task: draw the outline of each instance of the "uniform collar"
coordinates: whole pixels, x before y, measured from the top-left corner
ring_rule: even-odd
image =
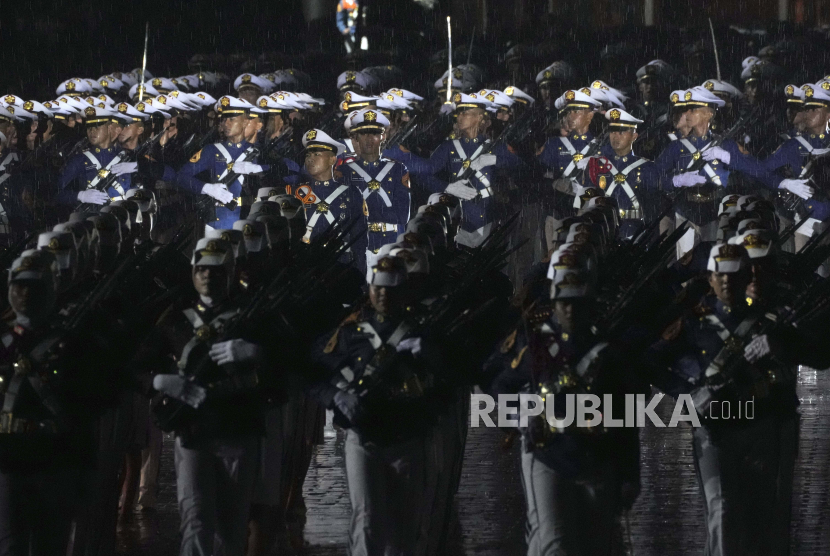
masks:
[[[89,151],[95,154],[106,153],[114,153],[118,150],[116,146],[114,145],[113,145],[108,148],[90,147]]]
[[[479,135],[471,139],[465,137],[459,140],[464,144],[479,144],[483,143],[486,139],[484,135],[485,134],[479,134]]]
[[[567,138],[573,141],[589,141],[594,138],[593,134],[589,130],[586,134],[580,135],[574,132],[569,133]]]
[[[381,159],[376,160],[378,161],[370,162],[365,160],[359,157],[358,156],[358,160],[360,161],[361,166],[366,167],[375,168],[379,166],[381,162]]]
[[[250,144],[249,143],[243,139],[242,141],[238,143],[234,143],[229,141],[225,141],[222,143],[225,147],[238,149],[246,147]]]
[[[638,157],[634,156],[633,150],[629,151],[626,155],[622,156],[617,155],[613,149],[609,144],[604,145],[602,150],[602,154],[613,163],[614,163],[615,167],[618,166],[618,163],[623,163],[623,164],[637,160]]]
[[[332,179],[320,181],[318,180],[313,180],[311,181],[312,185],[317,185],[327,187],[337,184],[336,180],[332,178]]]

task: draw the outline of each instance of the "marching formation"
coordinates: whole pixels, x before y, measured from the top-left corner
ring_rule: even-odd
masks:
[[[638,428],[611,426],[630,394],[688,396],[697,419],[692,448],[705,514],[707,555],[788,554],[793,471],[798,443],[797,365],[829,368],[830,257],[828,179],[830,76],[792,85],[772,49],[742,60],[742,89],[720,78],[691,82],[666,62],[653,59],[626,82],[585,81],[568,61],[554,61],[535,76],[492,88],[482,68],[470,63],[446,70],[429,92],[404,89],[406,75],[394,65],[345,71],[330,85],[294,68],[235,77],[207,70],[169,79],[138,70],[63,81],[54,100],[35,101],[8,94],[0,98],[0,233],[8,292],[0,349],[0,555],[114,555],[117,520],[154,507],[163,433],[173,433],[182,555],[291,553],[303,550],[303,483],[329,409],[346,434],[345,457],[351,507],[350,552],[353,556],[443,554],[462,467],[471,393],[541,395],[558,419],[536,415],[506,439],[520,438],[529,555],[618,555],[627,551],[621,518],[640,494]],[[591,393],[615,401],[600,425],[583,427],[567,423],[568,395]],[[718,420],[713,407],[752,403],[752,417]]]

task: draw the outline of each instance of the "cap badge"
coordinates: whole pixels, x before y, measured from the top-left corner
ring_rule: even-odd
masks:
[[[89,117],[94,116],[95,116],[96,112],[96,111],[94,107],[87,107],[85,110],[85,115]]]
[[[220,101],[221,106],[226,107],[230,105],[230,99],[227,97],[222,97]]]
[[[306,135],[306,139],[310,141],[315,140],[317,135],[317,131],[315,130],[309,130]]]
[[[505,94],[509,96],[511,96],[514,94],[514,90],[515,90],[513,86],[508,86],[504,91]]]
[[[565,95],[566,100],[571,101],[575,99],[575,92],[571,90],[570,90],[566,92]]]
[[[610,118],[613,120],[619,120],[621,115],[620,111],[616,109],[614,109],[610,111]]]
[[[495,95],[492,93],[490,93],[486,95],[486,99],[491,102],[495,102]]]
[[[264,98],[259,100],[259,106],[263,108],[267,107],[268,101]]]
[[[75,90],[75,83],[72,81],[70,81],[66,83],[66,90],[71,90],[69,91]]]
[[[812,98],[814,94],[814,92],[813,88],[808,86],[804,88],[805,96],[809,98]]]
[[[60,247],[58,239],[56,237],[52,237],[47,247],[51,250],[58,250]]]
[[[352,95],[349,91],[349,93],[346,93],[344,97],[344,100],[349,103],[352,101]]]
[[[127,104],[125,103],[120,103],[118,106],[118,111],[121,113],[126,113],[127,111]]]
[[[160,78],[155,78],[154,80],[153,78],[152,84],[154,87],[158,87],[162,85],[162,82]]]
[[[456,94],[454,97],[454,102],[459,103],[461,100],[461,95],[460,93],[456,93]]]
[[[677,93],[673,93],[670,98],[671,102],[673,103],[677,103],[679,100],[679,96]]]
[[[793,85],[787,85],[785,89],[785,94],[789,96],[792,96],[794,93],[794,89]]]
[[[377,117],[376,113],[372,111],[367,111],[364,115],[364,119],[365,121],[369,121],[371,122],[376,121]]]
[[[714,90],[714,83],[711,81],[706,81],[704,84],[704,86],[707,90],[712,91]]]
[[[686,91],[684,95],[684,100],[688,101],[691,100],[692,96],[692,94],[690,91]]]
[[[26,101],[23,106],[24,110],[31,111],[33,110],[34,106],[35,105],[31,102],[33,101]]]
[[[244,74],[241,81],[244,83],[249,83],[251,80],[251,75],[247,74]]]

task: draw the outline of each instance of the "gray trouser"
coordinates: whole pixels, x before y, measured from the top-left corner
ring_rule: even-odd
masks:
[[[427,468],[431,465],[432,442],[431,435],[425,438],[417,438],[385,447],[362,443],[358,433],[348,430],[345,446],[346,469],[352,509],[350,529],[350,556],[416,556],[424,553],[427,539],[423,533],[425,521],[432,505]]]
[[[624,554],[619,514],[619,486],[614,465],[610,464],[600,473],[595,476],[577,480],[566,478],[537,459],[532,452],[528,453],[522,452],[522,470],[523,488],[526,500],[528,527],[526,538],[528,546],[527,556],[616,556]]]
[[[0,473],[0,556],[44,556],[65,555],[76,507],[81,474],[76,468],[44,473]]]
[[[180,556],[241,556],[244,550],[247,533],[248,518],[254,483],[258,473],[259,439],[252,435],[232,440],[206,441],[189,448],[182,447],[180,438],[176,438],[174,452],[182,539],[180,551]]]
[[[158,491],[158,478],[160,467],[160,459],[163,446],[163,432],[157,427],[155,423],[151,420],[149,424],[149,446],[141,450],[141,458],[142,462],[141,467],[139,490],[137,503],[144,508],[154,508],[156,504],[156,499]]]
[[[696,472],[700,489],[705,498],[705,511],[707,523],[707,542],[705,554],[709,556],[776,556],[789,554],[789,533],[793,472],[798,440],[798,415],[789,418],[767,417],[747,427],[723,429],[714,434],[705,427],[695,428],[693,435],[693,443]]]

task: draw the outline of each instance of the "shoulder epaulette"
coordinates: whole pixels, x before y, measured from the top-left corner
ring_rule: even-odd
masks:
[[[353,323],[357,323],[360,311],[355,311],[349,315],[340,323],[327,343],[323,351],[327,354],[331,353],[335,348],[337,344],[339,333],[343,326]]]
[[[518,329],[515,329],[512,333],[505,338],[501,345],[500,350],[502,354],[505,354],[511,350],[515,344],[516,338],[518,333]]]

